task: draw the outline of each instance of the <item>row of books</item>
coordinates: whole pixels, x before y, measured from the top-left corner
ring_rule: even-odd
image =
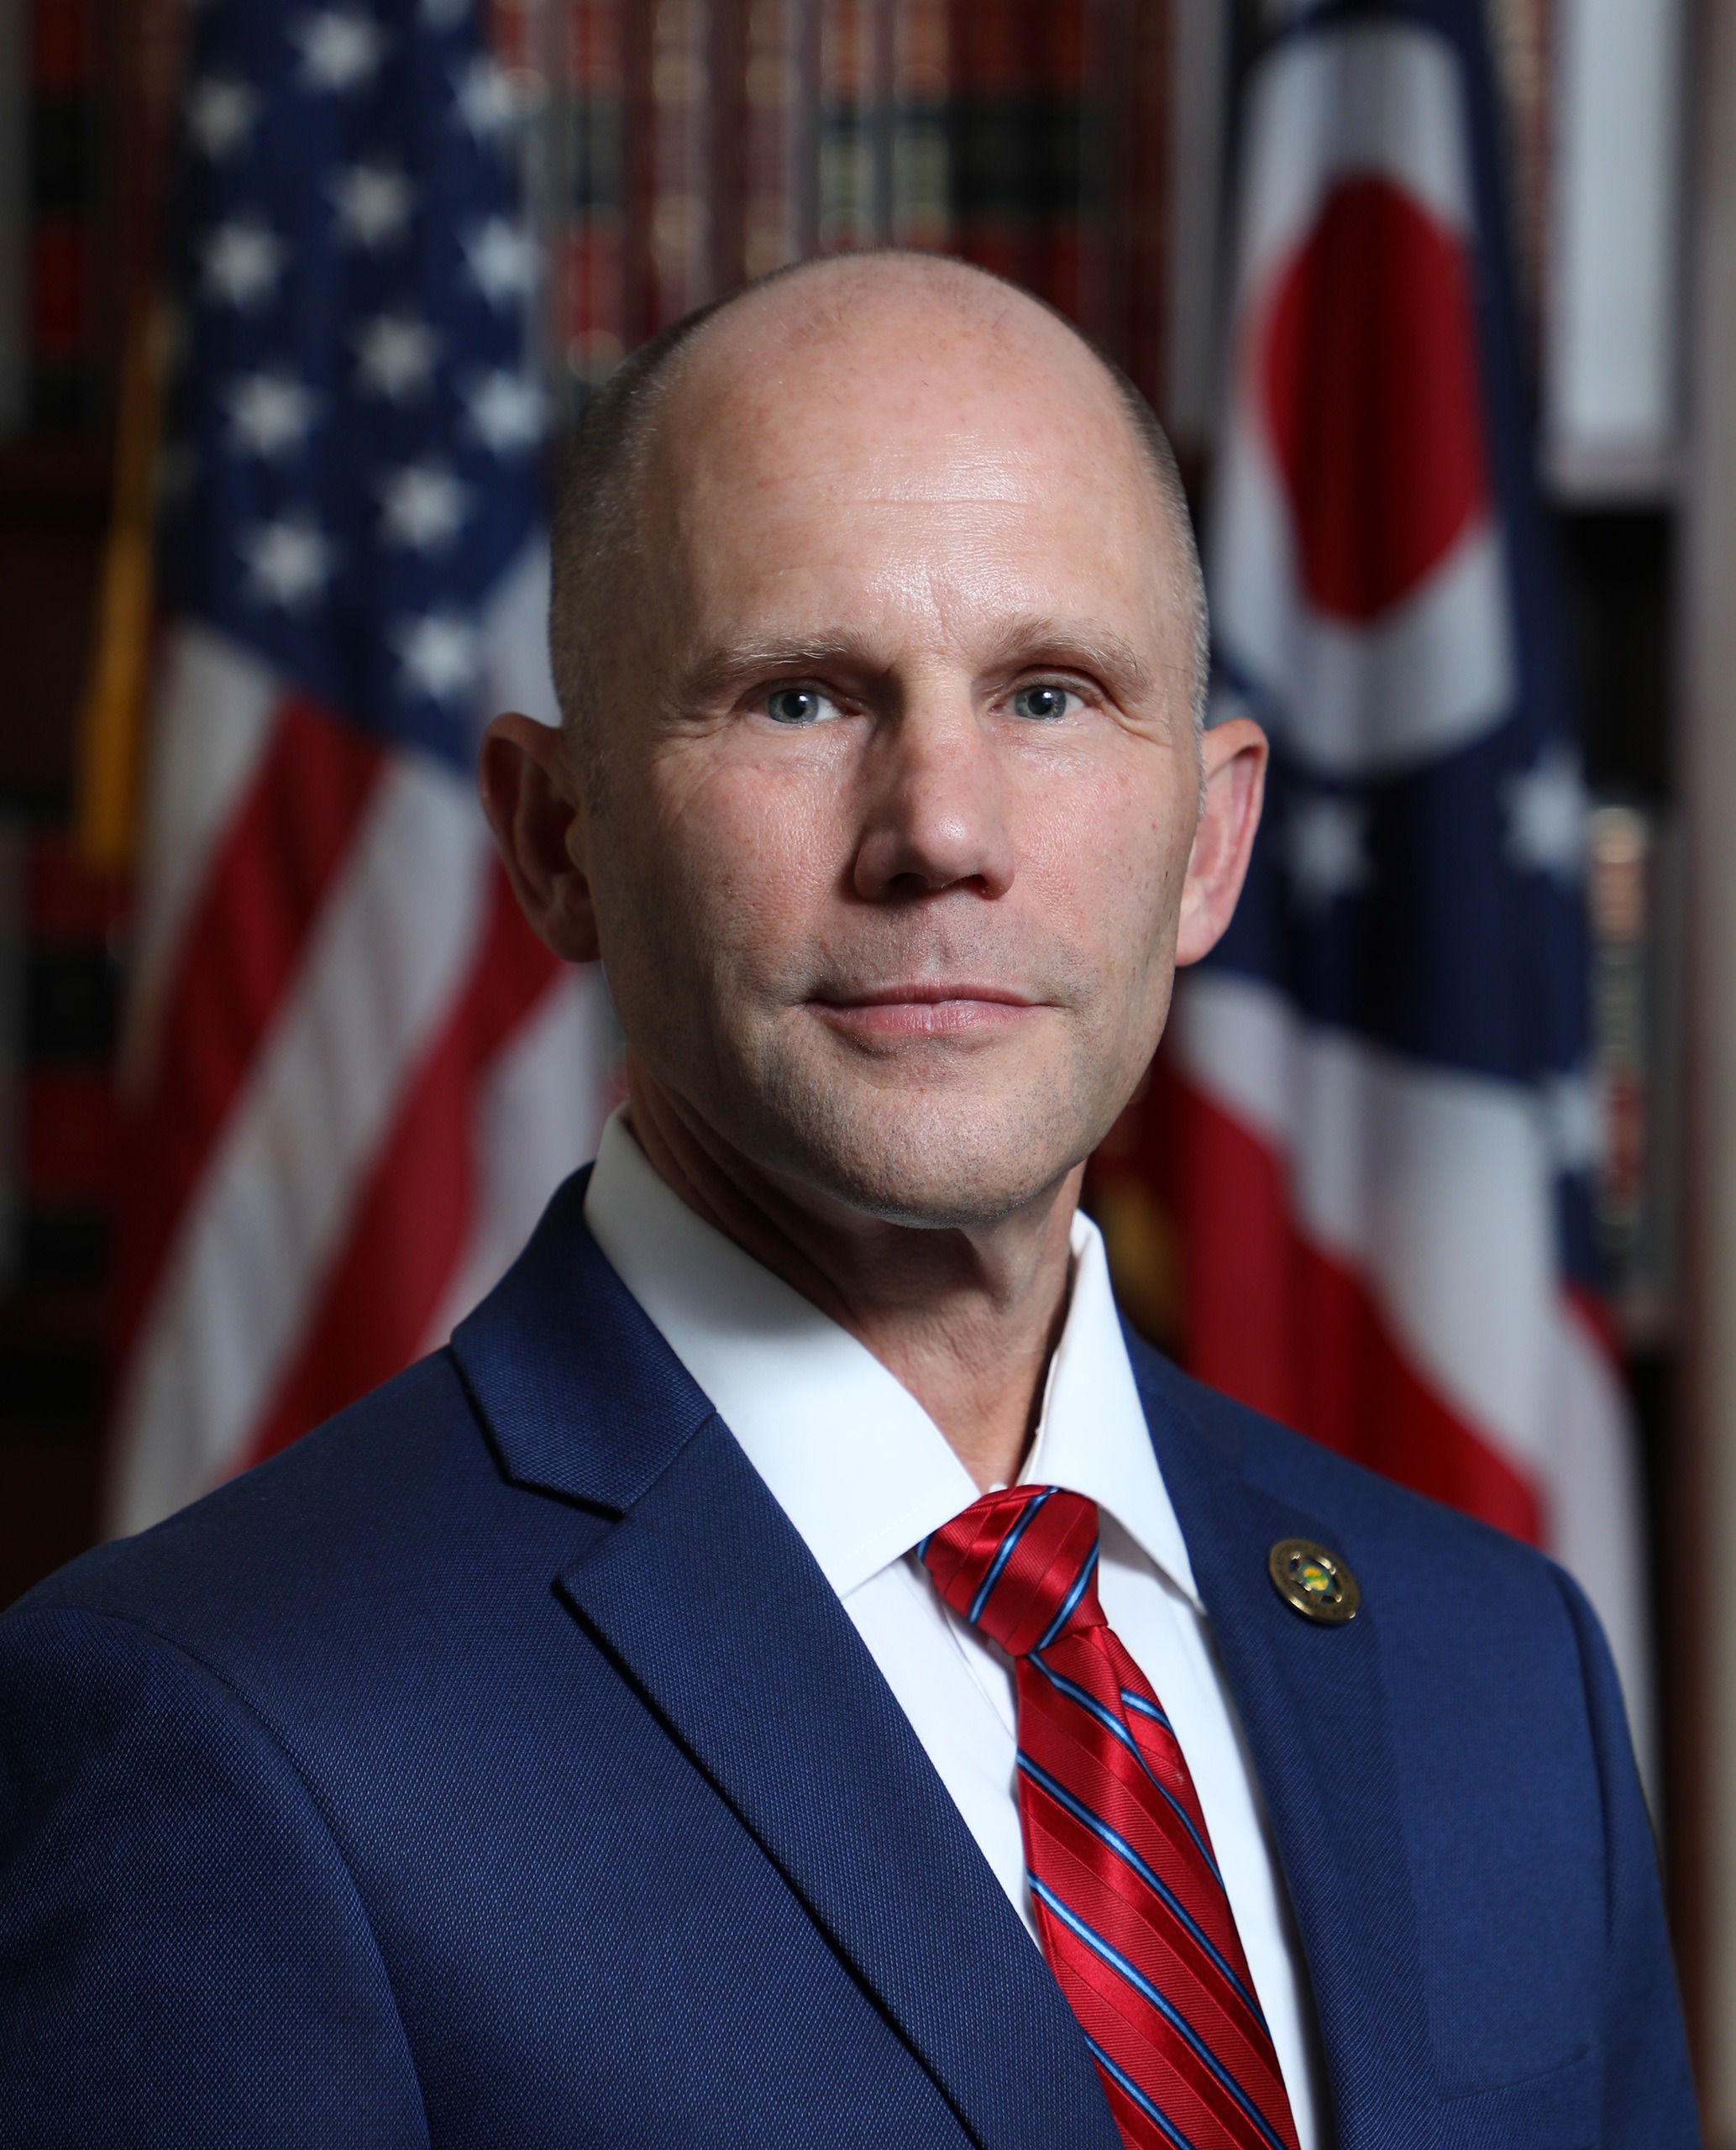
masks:
[[[175,99],[182,18],[188,0],[0,0],[0,433],[102,433],[111,422],[128,309],[151,275],[155,186]]]
[[[1225,103],[1228,10],[1217,0],[532,0],[497,8],[500,45],[541,113],[533,153],[553,270],[550,328],[557,374],[574,408],[639,339],[746,278],[803,258],[889,244],[957,254],[1020,282],[1056,305],[1122,360],[1162,409],[1172,410],[1177,333],[1209,333],[1209,312],[1177,322],[1172,239],[1179,212],[1210,219],[1218,192],[1220,128],[1196,123]]]
[[[98,25],[93,0],[0,0],[0,430],[63,429],[94,422],[99,415],[101,372],[97,219],[103,133],[98,97]]]
[[[1185,438],[1203,433],[1208,413],[1232,8],[1226,0],[490,0],[496,44],[537,113],[532,161],[539,215],[552,250],[550,357],[569,409],[646,333],[743,278],[810,255],[889,243],[958,253],[1036,289],[1119,356]],[[176,0],[0,0],[0,430],[93,426],[106,418],[133,244],[128,197],[143,191],[140,136],[175,40]],[[1549,0],[1491,0],[1494,42],[1510,102],[1518,234],[1534,288],[1541,270],[1549,154]]]
[[[126,893],[118,876],[93,873],[81,863],[64,831],[0,817],[0,1096],[7,1107],[0,1120],[0,1290],[24,1278],[59,1286],[85,1286],[100,1280],[105,1260],[108,1193],[113,1166],[113,1066],[118,976],[118,936]]]
[[[1076,321],[1125,364],[1186,447],[1204,447],[1214,399],[1222,205],[1237,10],[1225,0],[496,0],[499,41],[540,111],[536,162],[553,269],[550,333],[553,370],[570,410],[637,340],[746,277],[812,255],[888,244],[957,253],[1031,287]],[[1488,0],[1492,45],[1506,102],[1516,249],[1534,329],[1546,267],[1554,27],[1550,0]]]

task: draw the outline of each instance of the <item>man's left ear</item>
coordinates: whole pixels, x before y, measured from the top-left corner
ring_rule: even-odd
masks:
[[[577,779],[561,731],[514,711],[494,718],[484,737],[478,765],[481,801],[515,895],[533,929],[555,954],[573,963],[595,961],[600,954],[590,887],[585,864],[586,828]]]
[[[1182,894],[1176,957],[1178,965],[1196,962],[1212,949],[1229,924],[1245,879],[1261,813],[1268,748],[1264,732],[1251,719],[1237,716],[1205,732],[1201,741],[1204,784],[1202,805]]]

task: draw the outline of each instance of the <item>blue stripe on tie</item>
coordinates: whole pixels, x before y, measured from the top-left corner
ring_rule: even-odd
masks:
[[[1068,1592],[1051,1625],[1033,1648],[1039,1651],[1049,1646],[1062,1631],[1080,1601],[1097,1566],[1099,1557],[1099,1546],[1094,1543],[1087,1560]]]
[[[1172,2003],[1129,1960],[1094,1930],[1034,1875],[1026,1876],[1033,1894],[1085,1945],[1106,1963],[1167,2021],[1251,2121],[1272,2150],[1287,2150],[1284,2144],[1240,2085]]]
[[[1053,1488],[1045,1488],[1026,1508],[1000,1545],[966,1616],[971,1625],[976,1625],[992,1592],[1015,1547],[1039,1510],[1051,1497]]]
[[[1154,1723],[1174,1736],[1173,1727],[1165,1713],[1153,1700],[1124,1688],[1120,1690],[1120,1698],[1125,1708],[1131,1710]]]
[[[1263,2029],[1266,2024],[1259,2005],[1234,1969],[1167,1884],[1153,1871],[1129,1842],[1022,1751],[1017,1757],[1017,1767],[1130,1866],[1162,1902],[1204,1950]]]
[[[1178,2150],[1193,2150],[1193,2146],[1147,2095],[1088,2033],[1085,2041],[1098,2065],[1151,2120]]]
[[[1151,1783],[1168,1804],[1188,1833],[1214,1880],[1222,1887],[1222,1877],[1210,1849],[1185,1809],[1152,1771],[1127,1727],[1086,1690],[1057,1673],[1034,1653],[1026,1659],[1051,1684],[1091,1715],[1133,1754]]]

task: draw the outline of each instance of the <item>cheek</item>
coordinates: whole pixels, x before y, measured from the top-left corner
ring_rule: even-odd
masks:
[[[1041,780],[1024,786],[1020,850],[1035,888],[1046,906],[1073,920],[1087,944],[1100,949],[1109,964],[1136,962],[1172,941],[1194,825],[1195,801],[1192,780],[1167,754],[1159,766],[1150,746],[1136,745],[1129,751],[1087,756],[1043,772]]]
[[[834,895],[848,851],[840,773],[821,758],[794,767],[789,761],[690,752],[669,755],[657,778],[656,855],[649,862],[653,883],[672,879],[683,888],[693,928],[707,944],[771,952],[811,938],[819,915]]]

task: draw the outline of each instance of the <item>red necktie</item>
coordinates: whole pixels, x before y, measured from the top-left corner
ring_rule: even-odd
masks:
[[[1019,1486],[983,1496],[918,1549],[947,1604],[1015,1659],[1017,1694],[1019,1798],[1027,1874],[1044,1955],[1086,2033],[1124,2140],[1131,2150],[1297,2150],[1295,2127],[1272,2039],[1257,2001],[1191,1776],[1170,1724],[1150,1686],[1106,1623],[1097,1595],[1098,1518],[1094,1502],[1059,1488]]]

